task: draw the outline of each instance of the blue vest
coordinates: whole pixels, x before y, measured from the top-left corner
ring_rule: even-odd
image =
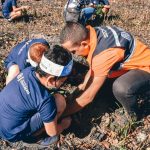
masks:
[[[93,57],[97,55],[101,52],[110,48],[114,48],[118,47],[119,48],[123,48],[125,51],[125,55],[124,60],[120,62],[115,64],[112,68],[111,70],[119,70],[121,67],[121,65],[123,62],[128,60],[132,54],[135,48],[135,40],[133,36],[128,32],[127,32],[122,29],[118,27],[112,26],[114,27],[107,26],[105,27],[95,27],[95,29],[97,36],[97,45],[95,50],[93,54]]]

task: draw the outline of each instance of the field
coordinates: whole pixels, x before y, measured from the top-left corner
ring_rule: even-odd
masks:
[[[59,146],[53,145],[48,149],[71,150],[77,150],[75,149],[84,150],[150,150],[150,115],[144,118],[139,122],[127,122],[127,118],[124,114],[123,110],[113,97],[111,90],[111,81],[107,81],[102,89],[98,94],[95,99],[93,103],[86,107],[85,109],[73,116],[73,121],[71,127],[65,132],[61,135],[60,142]],[[0,82],[0,90],[5,86],[5,71],[3,67],[3,60],[8,54],[13,46],[18,43],[22,40],[26,38],[40,37],[44,37],[53,44],[59,43],[59,34],[64,24],[63,16],[62,14],[64,5],[66,1],[60,0],[42,0],[38,1],[30,0],[20,0],[19,5],[30,5],[31,9],[29,12],[29,18],[26,18],[21,21],[13,23],[13,22],[10,23],[6,20],[2,18],[2,15],[0,11],[0,71],[1,75]],[[103,25],[115,25],[123,28],[131,32],[134,36],[142,41],[146,44],[150,46],[150,0],[111,0],[111,9],[109,13],[107,18],[104,18]],[[0,140],[0,150],[35,150],[40,149],[39,147],[29,146],[30,147],[24,146],[22,142],[12,143]],[[146,109],[150,109],[149,104]]]

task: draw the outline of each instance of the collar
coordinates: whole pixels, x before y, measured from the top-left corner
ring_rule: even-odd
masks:
[[[95,29],[90,26],[85,27],[89,30],[90,44],[89,42],[90,50],[87,58],[88,64],[89,62],[90,69],[87,74],[85,79],[83,83],[82,90],[84,90],[85,89],[88,82],[91,76],[92,72],[92,59],[93,53],[97,45],[97,35]]]
[[[89,42],[90,48],[90,50],[88,55],[87,60],[90,66],[92,65],[92,59],[93,53],[97,45],[97,35],[95,29],[89,25],[86,27],[89,31],[90,43]]]

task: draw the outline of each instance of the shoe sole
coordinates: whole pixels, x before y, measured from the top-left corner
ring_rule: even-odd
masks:
[[[52,147],[56,145],[56,143],[46,146],[35,143],[32,144],[26,143],[23,142],[22,146],[33,148],[36,148],[34,147],[39,148],[48,148]]]

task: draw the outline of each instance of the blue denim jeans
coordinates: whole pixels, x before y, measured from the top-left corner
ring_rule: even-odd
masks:
[[[11,17],[10,18],[10,13],[6,13],[2,12],[4,18],[6,19],[10,19]]]
[[[82,24],[86,24],[86,21],[90,19],[95,12],[95,8],[91,7],[86,7],[88,8],[84,8],[81,10],[80,21]]]
[[[51,137],[47,135],[45,129],[44,130],[44,125],[39,113],[35,113],[37,114],[34,114],[31,118],[27,128],[23,132],[19,134],[17,138],[10,140],[11,142],[22,141],[26,143],[33,144],[38,142],[38,144],[45,146],[47,146],[57,141],[59,136],[56,135],[56,136]]]

